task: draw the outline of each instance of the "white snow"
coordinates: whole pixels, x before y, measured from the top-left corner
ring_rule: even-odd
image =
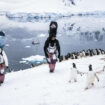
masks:
[[[88,65],[90,64],[94,65],[93,66],[94,71],[98,71],[102,70],[102,69],[105,64],[105,55],[99,55],[101,56],[88,57],[76,60],[69,60],[61,62],[56,64],[55,72],[53,73],[49,73],[49,69],[47,64],[42,65],[34,68],[22,71],[14,72],[6,74],[5,82],[4,83],[0,88],[0,105],[104,105],[105,103],[105,87],[104,89],[105,83],[105,73],[99,74],[98,75],[98,76],[100,80],[99,82],[95,81],[95,86],[90,89],[85,91],[84,89],[86,84],[86,75],[83,75],[82,78],[79,74],[78,77],[78,82],[76,83],[70,83],[68,82],[70,77],[70,69],[72,65],[73,62],[75,62],[79,71],[83,72],[87,72],[88,70]]]
[[[25,58],[22,58],[23,61],[41,61],[46,58],[44,57],[46,56],[37,55],[33,56],[35,55]]]

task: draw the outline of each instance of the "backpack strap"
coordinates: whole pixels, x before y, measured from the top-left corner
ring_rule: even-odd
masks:
[[[1,47],[0,49],[1,51],[0,53],[3,57],[3,51]]]
[[[1,50],[0,54],[3,58],[3,63],[1,64],[5,64],[5,63],[3,55],[3,51],[1,47],[0,50]]]

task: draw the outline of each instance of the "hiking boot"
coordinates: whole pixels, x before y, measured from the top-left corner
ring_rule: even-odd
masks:
[[[55,70],[50,70],[50,73],[53,73],[54,71]]]

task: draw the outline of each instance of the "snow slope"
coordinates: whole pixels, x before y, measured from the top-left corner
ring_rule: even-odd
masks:
[[[14,12],[16,13],[18,12],[33,13],[31,12],[36,13],[43,13],[47,12],[54,13],[66,13],[70,12],[68,13],[80,12],[95,11],[105,11],[104,4],[105,6],[105,0],[26,0],[28,1],[24,0],[0,0],[0,11]],[[71,1],[72,1],[76,4],[74,5],[72,5]]]
[[[60,63],[57,63],[56,68],[54,73],[50,74],[49,72],[48,65],[46,64],[30,69],[22,71],[14,72],[6,74],[6,78],[4,83],[0,88],[0,105],[104,105],[105,103],[105,88],[103,88],[105,85],[105,73],[99,74],[98,75],[100,79],[100,82],[95,81],[95,86],[90,89],[86,91],[84,90],[86,83],[86,75],[83,75],[82,78],[79,74],[78,77],[78,82],[76,83],[71,83],[71,84],[68,82],[69,80],[71,64],[74,62],[77,64],[77,69],[78,67],[79,71],[86,72],[88,71],[88,65],[90,64],[94,65],[93,66],[94,71],[100,71],[103,67],[105,64],[105,55],[101,55],[99,56],[89,57],[76,60],[72,60],[64,61]]]

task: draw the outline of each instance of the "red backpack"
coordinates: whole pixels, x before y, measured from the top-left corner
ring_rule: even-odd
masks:
[[[4,82],[5,75],[4,74],[4,60],[2,52],[2,49],[0,49],[0,84]]]

